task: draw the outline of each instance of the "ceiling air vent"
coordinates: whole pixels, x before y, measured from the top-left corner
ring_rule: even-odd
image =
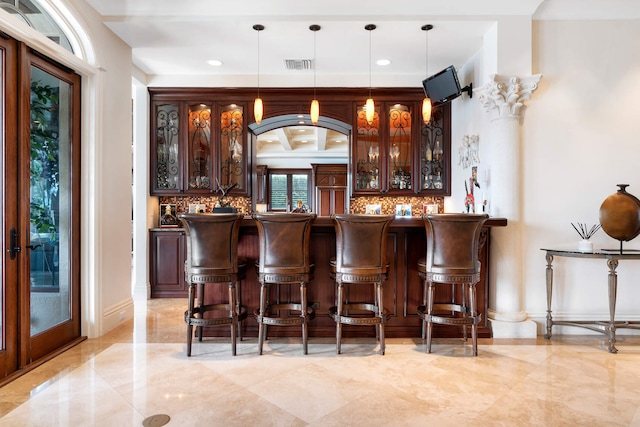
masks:
[[[311,59],[284,59],[286,70],[308,70],[312,69],[313,63]]]

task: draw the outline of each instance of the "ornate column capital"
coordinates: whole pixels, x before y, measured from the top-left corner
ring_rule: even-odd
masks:
[[[525,108],[524,101],[529,100],[533,91],[538,88],[538,83],[543,75],[539,74],[521,78],[516,76],[505,76],[494,74],[491,77],[489,82],[483,86],[474,90],[474,92],[478,92],[480,101],[488,112],[494,110],[498,110],[498,118],[506,118],[511,117],[521,119]]]

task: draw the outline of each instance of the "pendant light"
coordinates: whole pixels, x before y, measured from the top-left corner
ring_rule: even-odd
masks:
[[[317,66],[316,51],[316,33],[322,28],[318,25],[313,24],[308,28],[314,32],[314,54],[313,58],[314,80],[314,94],[310,109],[310,116],[312,124],[316,125],[319,119],[319,102],[316,97],[316,70]]]
[[[428,124],[431,118],[432,104],[430,99],[427,95],[423,100],[422,109],[422,114],[424,125]],[[426,76],[428,76],[428,33],[434,26],[430,24],[426,24],[421,27],[422,30],[425,31],[426,39],[426,49],[425,60]]]
[[[366,101],[365,108],[365,114],[368,125],[372,125],[375,114],[375,107],[374,102],[371,95],[371,32],[376,29],[376,25],[372,24],[369,24],[364,27],[369,33],[369,96]]]
[[[260,44],[259,37],[260,31],[264,30],[264,26],[259,24],[255,24],[252,28],[258,32],[258,93],[257,97],[254,102],[254,117],[257,124],[261,124],[260,123],[263,117],[263,103],[259,93],[260,87]]]

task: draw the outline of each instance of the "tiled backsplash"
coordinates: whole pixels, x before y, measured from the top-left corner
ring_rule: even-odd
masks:
[[[397,204],[406,204],[411,205],[412,216],[420,216],[423,211],[423,205],[430,204],[438,204],[438,212],[444,212],[444,197],[377,197],[373,196],[363,197],[359,196],[350,200],[350,213],[358,214],[365,213],[366,204],[381,204],[381,214],[395,214]],[[176,204],[177,213],[184,213],[188,212],[190,204],[200,204],[203,208],[205,212],[211,212],[218,199],[218,196],[208,196],[196,197],[197,196],[172,197],[164,196],[159,198],[159,204]],[[251,212],[251,199],[247,197],[228,197],[231,206],[238,208],[240,212]]]
[[[358,197],[351,199],[350,208],[350,212],[356,214],[361,214],[365,213],[366,205],[371,204],[381,204],[381,214],[396,214],[396,205],[400,204],[411,205],[411,214],[418,217],[422,215],[423,209],[423,205],[430,204],[438,204],[438,212],[444,212],[444,197],[411,197],[407,196],[399,197]]]

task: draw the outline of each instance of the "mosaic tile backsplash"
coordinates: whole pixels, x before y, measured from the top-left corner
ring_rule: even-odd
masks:
[[[438,205],[438,212],[444,212],[444,197],[373,197],[369,196],[367,197],[355,197],[350,200],[350,213],[357,214],[365,214],[367,204],[379,204],[381,208],[381,214],[396,214],[396,204],[411,205],[411,216],[420,217],[422,214],[424,205]],[[218,196],[202,197],[172,197],[164,196],[159,198],[159,204],[176,204],[176,210],[178,214],[188,212],[189,204],[199,204],[205,212],[211,212],[218,199]],[[238,208],[239,212],[251,213],[251,198],[245,197],[228,197],[231,206]]]

